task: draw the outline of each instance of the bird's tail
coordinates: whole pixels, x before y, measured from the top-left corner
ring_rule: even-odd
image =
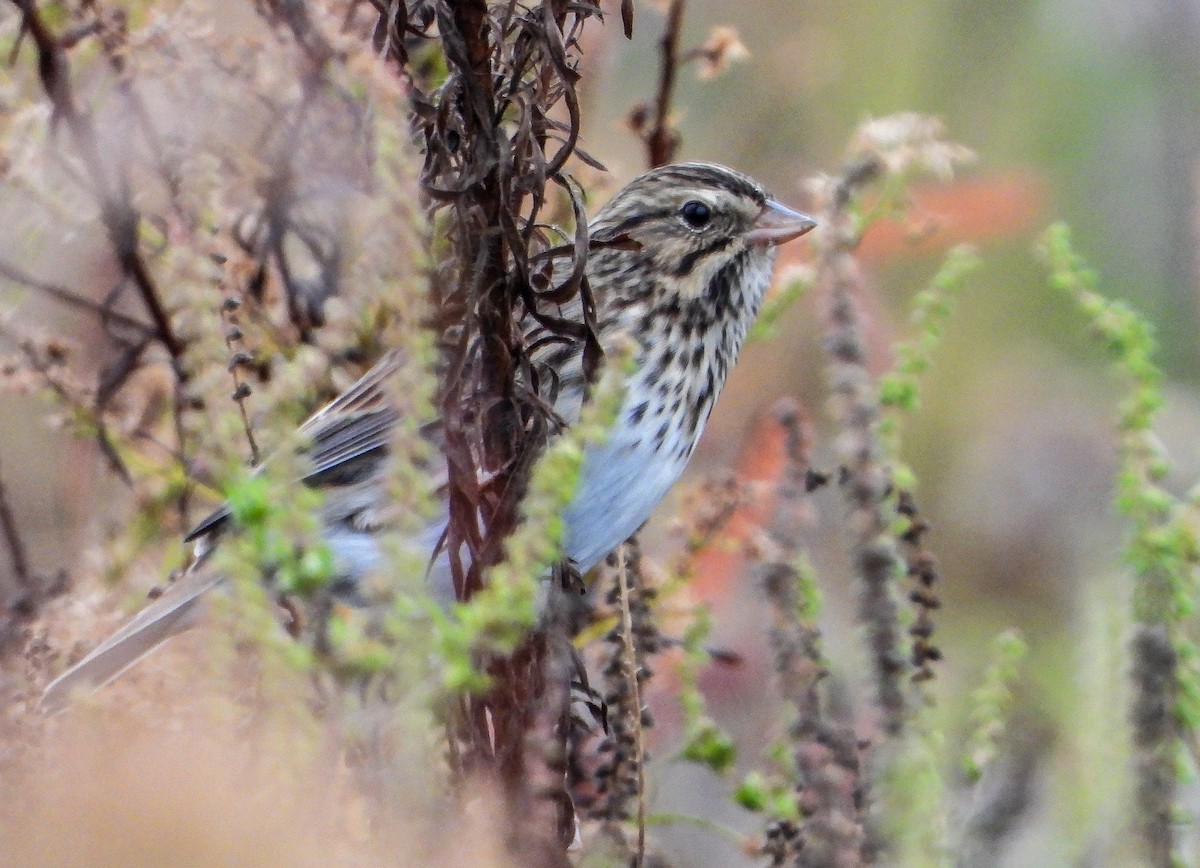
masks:
[[[203,601],[207,592],[224,580],[213,568],[197,569],[198,563],[157,598],[82,659],[59,676],[47,686],[38,705],[45,713],[54,713],[66,707],[72,694],[81,690],[96,690],[111,681],[167,640],[195,624],[204,610]]]

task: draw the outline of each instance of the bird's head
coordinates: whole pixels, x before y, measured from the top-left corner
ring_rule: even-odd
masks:
[[[602,257],[596,264],[605,284],[620,286],[620,269],[657,281],[658,289],[683,301],[703,299],[722,292],[722,286],[738,285],[761,294],[769,277],[777,245],[806,233],[817,225],[812,219],[777,202],[752,178],[726,167],[707,163],[684,163],[661,167],[638,177],[621,189],[589,225],[592,240],[625,252],[626,256]]]

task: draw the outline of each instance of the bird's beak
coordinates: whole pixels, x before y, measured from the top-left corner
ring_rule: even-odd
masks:
[[[817,224],[812,218],[791,209],[772,199],[768,199],[744,237],[747,244],[761,246],[769,246],[781,244],[800,236],[813,229]]]

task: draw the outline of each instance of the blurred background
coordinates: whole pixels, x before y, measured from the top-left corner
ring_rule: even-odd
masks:
[[[1090,853],[1096,864],[1117,864],[1129,855],[1106,850],[1100,830],[1120,787],[1110,778],[1093,779],[1072,730],[1081,718],[1120,718],[1107,679],[1123,677],[1120,661],[1101,660],[1101,651],[1121,630],[1123,528],[1112,508],[1115,436],[1112,426],[1120,385],[1108,372],[1070,299],[1051,290],[1033,249],[1043,228],[1059,218],[1071,224],[1078,249],[1099,272],[1102,292],[1127,298],[1156,325],[1169,384],[1160,432],[1176,467],[1171,486],[1182,492],[1195,483],[1200,466],[1196,258],[1200,85],[1200,4],[1189,0],[1001,0],[989,3],[910,0],[725,3],[694,0],[686,5],[683,45],[702,43],[715,25],[734,26],[751,55],[712,80],[681,74],[676,100],[683,159],[716,159],[762,178],[783,200],[805,206],[803,178],[836,170],[855,127],[865,119],[908,110],[941,117],[949,138],[973,149],[978,161],[954,182],[915,190],[915,217],[930,219],[940,228],[920,243],[909,243],[902,228],[884,223],[867,233],[861,254],[870,297],[864,299],[878,371],[890,364],[889,344],[912,335],[906,323],[913,295],[927,285],[949,243],[966,240],[978,246],[986,263],[969,281],[925,385],[922,411],[906,424],[905,453],[920,478],[917,496],[944,574],[937,640],[947,656],[932,689],[952,740],[945,746],[946,780],[955,784],[967,693],[978,683],[994,635],[1017,626],[1031,645],[1020,721],[1038,762],[1034,804],[1022,832],[979,864],[1063,865]],[[755,425],[780,394],[797,397],[817,424],[817,463],[833,461],[823,412],[826,396],[818,334],[825,301],[817,291],[791,309],[774,340],[750,345],[729,384],[690,471],[695,476],[754,464]],[[703,585],[717,602],[715,640],[747,655],[741,669],[713,669],[704,682],[716,718],[734,731],[745,767],[779,734],[772,709],[761,588],[734,570]],[[633,95],[653,94],[661,19],[641,7],[633,41],[607,38],[585,145],[622,178],[640,170],[643,156],[622,125]],[[836,493],[816,496],[819,517],[809,540],[826,603],[823,637],[837,684],[862,686],[866,668],[838,523],[843,505]],[[660,809],[688,813],[714,803],[711,776],[684,764],[664,763]],[[688,829],[671,841],[702,865],[736,864],[734,848],[712,852]],[[1095,781],[1103,793],[1085,805],[1061,777]],[[736,824],[737,809],[726,807],[719,818]]]
[[[1074,228],[1076,245],[1100,273],[1103,293],[1127,298],[1156,324],[1169,385],[1160,433],[1175,464],[1171,486],[1182,493],[1200,474],[1196,194],[1200,167],[1200,5],[1196,0],[957,0],[759,0],[749,3],[689,0],[684,18],[682,47],[702,44],[716,26],[734,27],[750,55],[709,81],[690,65],[680,74],[675,101],[682,158],[726,162],[766,182],[780,199],[804,208],[806,177],[836,170],[855,127],[866,118],[909,110],[941,117],[949,138],[973,149],[978,161],[955,180],[914,190],[915,215],[934,229],[915,242],[899,224],[881,223],[866,236],[862,251],[874,365],[886,371],[892,342],[908,336],[907,313],[951,244],[967,240],[980,248],[985,266],[971,278],[924,385],[923,408],[905,428],[905,455],[919,475],[917,495],[944,578],[936,639],[946,657],[931,688],[947,732],[944,775],[951,792],[962,784],[959,757],[969,691],[979,682],[994,635],[1016,626],[1031,644],[1018,724],[1039,760],[1027,821],[988,864],[1022,865],[1105,864],[1103,818],[1115,811],[1115,800],[1075,737],[1075,722],[1090,715],[1117,717],[1122,662],[1103,657],[1123,628],[1122,525],[1113,513],[1114,416],[1119,393],[1071,300],[1053,291],[1032,248],[1048,223],[1062,218]],[[0,399],[0,471],[12,495],[35,568],[70,568],[113,529],[88,515],[112,487],[91,446],[45,430],[36,399],[3,395]],[[748,347],[713,417],[687,482],[754,466],[759,419],[781,395],[799,399],[815,426],[817,467],[833,471],[819,335],[825,300],[815,291],[786,313],[775,337]],[[742,654],[741,666],[712,667],[701,679],[714,717],[731,731],[741,750],[739,772],[760,764],[761,752],[781,734],[765,639],[766,603],[735,558],[724,558],[702,578],[695,593],[714,604],[714,643]],[[655,4],[639,3],[632,42],[621,38],[617,20],[589,36],[583,146],[608,166],[617,185],[644,169],[645,151],[625,123],[633,104],[653,97],[663,19]],[[825,600],[822,624],[835,695],[864,695],[866,666],[854,617],[856,591],[843,552],[840,496],[827,490],[814,497],[817,516],[808,540]],[[666,697],[658,697],[652,812],[696,814],[747,832],[758,822],[728,802],[729,781],[669,758],[679,715]],[[682,866],[752,865],[727,838],[686,827],[655,830]],[[678,545],[670,518],[686,491],[681,486],[644,535],[646,551],[665,562]],[[85,285],[97,261],[82,254],[73,262],[32,261],[31,269],[70,285]],[[60,307],[23,296],[16,317],[79,330],[86,318],[64,318]],[[870,708],[857,707],[861,727],[870,731]],[[1088,780],[1099,780],[1098,792],[1079,792]]]

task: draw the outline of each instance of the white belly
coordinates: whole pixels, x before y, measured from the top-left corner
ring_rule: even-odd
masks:
[[[649,425],[621,428],[606,442],[586,451],[580,483],[575,497],[564,513],[565,527],[564,551],[584,572],[591,568],[639,528],[678,479],[686,464],[686,457],[681,459],[673,449],[656,449]]]
[[[563,551],[583,573],[595,566],[643,524],[682,474],[711,408],[711,400],[683,405],[673,412],[634,414],[633,409],[640,401],[628,395],[609,439],[586,450],[576,494],[563,512],[564,533]],[[429,575],[434,596],[447,604],[455,598],[447,555],[443,552],[430,564]],[[421,538],[432,549],[438,544],[448,518],[444,511]],[[687,412],[699,413],[698,423],[690,427],[681,421]],[[642,384],[635,384],[630,393],[642,396],[650,391]],[[659,437],[668,418],[667,436]],[[366,559],[355,557],[357,567]]]

